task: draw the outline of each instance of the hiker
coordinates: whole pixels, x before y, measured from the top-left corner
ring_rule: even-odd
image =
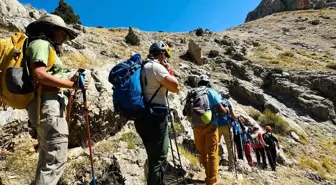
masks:
[[[216,184],[219,164],[218,153],[218,133],[217,118],[213,114],[216,108],[218,112],[223,115],[229,113],[229,110],[223,107],[222,103],[221,98],[217,92],[210,87],[210,81],[209,77],[205,75],[201,75],[198,84],[198,88],[193,88],[188,94],[187,98],[187,102],[184,108],[183,113],[184,115],[188,116],[188,120],[191,121],[194,133],[195,142],[196,148],[199,154],[200,160],[205,169],[206,177],[206,185],[212,185]]]
[[[255,151],[258,165],[260,167],[263,169],[267,167],[265,152],[264,147],[265,143],[263,139],[262,134],[259,130],[259,127],[255,126],[252,129],[252,133],[250,134],[251,138],[251,143],[252,147],[254,150]],[[261,165],[260,156],[262,159],[262,163]]]
[[[229,122],[230,122],[232,117],[236,117],[235,116],[233,112],[233,109],[230,102],[226,99],[224,98],[223,97],[221,102],[224,107],[230,111],[230,114],[228,114],[222,115],[218,114],[218,143],[223,135],[228,153],[229,171],[233,170],[234,164],[232,145],[231,135],[230,131],[230,127]],[[219,150],[219,155],[222,156],[223,152],[222,150]]]
[[[170,66],[167,61],[171,56],[171,52],[169,46],[163,42],[154,42],[149,49],[149,54],[147,57],[147,61],[144,61],[144,65],[141,71],[141,81],[145,102],[150,102],[148,106],[149,110],[147,114],[143,118],[135,120],[135,126],[137,131],[141,138],[146,149],[148,160],[148,170],[147,185],[163,185],[164,170],[166,166],[168,149],[169,148],[168,125],[168,121],[167,119],[169,112],[168,108],[167,91],[175,93],[179,93],[179,85],[178,81],[174,75],[173,69]]]
[[[241,135],[243,129],[244,131],[245,127],[240,118],[240,116],[235,117],[237,118],[232,118],[231,121],[232,129],[234,137],[234,143],[235,143],[238,156],[238,160],[239,159],[243,160],[243,147]]]
[[[64,75],[64,67],[59,57],[61,53],[60,47],[63,43],[76,37],[76,33],[67,27],[63,19],[56,15],[46,14],[36,21],[29,24],[26,30],[28,37],[28,47],[26,50],[26,58],[29,62],[33,78],[33,82],[38,84],[37,87],[41,89],[41,94],[40,99],[37,95],[28,106],[28,112],[29,120],[36,129],[39,146],[39,157],[36,171],[35,182],[36,185],[56,185],[64,172],[67,160],[68,138],[68,125],[65,118],[65,108],[67,105],[67,97],[63,95],[62,88],[78,89],[76,81],[77,74],[67,80]],[[40,106],[40,111],[37,110]],[[85,85],[87,86],[87,81]]]
[[[272,134],[272,128],[269,126],[267,126],[265,127],[266,133],[263,134],[263,138],[266,144],[265,149],[268,160],[271,167],[273,171],[276,171],[276,164],[277,154],[277,150],[276,148],[280,149],[279,143],[277,138]]]
[[[252,168],[253,165],[253,161],[251,155],[251,150],[250,137],[251,139],[250,133],[250,129],[247,125],[244,130],[242,132],[242,139],[244,147],[244,151],[246,159],[247,159],[248,163]]]

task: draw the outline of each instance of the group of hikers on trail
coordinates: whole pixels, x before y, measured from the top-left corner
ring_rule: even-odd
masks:
[[[26,33],[18,33],[9,39],[0,41],[0,60],[1,97],[7,105],[17,109],[27,109],[30,123],[34,126],[37,132],[38,147],[39,155],[34,184],[39,185],[56,185],[65,170],[67,160],[68,138],[69,134],[67,116],[70,110],[66,110],[71,104],[63,93],[65,89],[83,90],[83,97],[89,84],[82,74],[83,70],[78,70],[69,80],[65,75],[65,68],[59,57],[62,53],[61,46],[65,42],[76,38],[77,34],[67,27],[63,19],[56,15],[47,14],[27,26]],[[168,61],[172,54],[168,45],[161,41],[153,43],[149,48],[149,53],[145,60],[141,60],[141,55],[136,54],[126,61],[120,63],[111,69],[108,81],[113,85],[113,102],[115,111],[128,120],[133,120],[137,132],[141,138],[146,149],[148,160],[148,166],[147,185],[162,185],[166,166],[170,140],[168,130],[169,120],[173,119],[171,113],[168,100],[168,92],[179,93],[179,83]],[[275,170],[276,160],[276,144],[279,149],[278,141],[272,134],[271,127],[266,126],[266,133],[262,134],[258,127],[248,127],[244,125],[244,118],[235,114],[229,101],[220,95],[211,87],[209,76],[201,75],[198,81],[198,87],[192,89],[188,92],[183,113],[191,123],[194,132],[195,144],[200,157],[200,161],[205,169],[207,185],[216,185],[219,163],[219,158],[222,154],[219,150],[219,142],[222,135],[224,137],[228,152],[229,170],[234,168],[235,156],[237,152],[239,159],[243,159],[243,151],[249,164],[253,165],[251,154],[251,147],[256,153],[258,166],[266,168],[266,161],[265,152],[273,170]],[[93,164],[91,162],[92,174],[94,175]],[[95,185],[95,177],[92,181]]]

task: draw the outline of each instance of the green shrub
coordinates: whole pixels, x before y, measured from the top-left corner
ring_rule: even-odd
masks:
[[[249,116],[251,116],[254,120],[258,120],[259,118],[262,114],[260,112],[253,109],[249,109],[247,112]]]
[[[110,28],[109,31],[114,32],[116,32],[116,29],[114,28]]]
[[[97,28],[105,28],[102,26],[97,26]]]
[[[263,126],[263,127],[268,125],[272,127],[273,132],[280,134],[286,134],[289,130],[290,128],[288,122],[287,122],[279,116],[275,114],[271,111],[268,109],[266,109],[263,114],[263,115],[260,116],[258,120],[259,121],[261,126]]]
[[[196,36],[202,36],[204,32],[202,28],[197,28],[195,31]]]
[[[134,46],[139,45],[140,45],[140,40],[139,38],[135,33],[131,27],[129,27],[129,31],[127,36],[125,37],[126,43],[127,43]]]
[[[135,133],[133,132],[126,132],[128,133],[124,133],[121,137],[121,140],[125,141],[128,145],[129,150],[130,149],[134,149],[136,145],[136,141],[137,137]]]
[[[59,16],[68,24],[82,24],[80,20],[80,16],[75,14],[73,8],[69,5],[63,0],[60,0],[59,3],[58,7],[50,14],[54,14]]]

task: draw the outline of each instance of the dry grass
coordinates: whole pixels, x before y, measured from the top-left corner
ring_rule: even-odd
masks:
[[[95,145],[94,150],[95,152],[108,153],[112,153],[116,151],[117,151],[118,145],[117,146],[117,141],[105,140],[100,142]]]
[[[326,66],[326,67],[331,69],[336,70],[336,62],[332,61],[328,62],[328,64]]]
[[[95,64],[93,62],[87,55],[79,53],[70,53],[66,52],[61,58],[62,61],[65,66],[72,68],[87,68]]]
[[[0,162],[0,167],[4,169],[5,171],[9,172],[21,180],[26,180],[26,181],[34,179],[37,162],[37,154],[34,149],[33,146],[32,140],[27,139],[14,148],[15,149],[14,153],[7,152],[1,154],[4,159],[5,157],[5,159],[4,163]],[[8,178],[9,184],[13,184],[12,183]]]
[[[192,165],[197,166],[199,162],[199,158],[194,154],[189,151],[183,147],[182,146],[178,146],[179,150],[181,154],[182,155],[188,159]]]
[[[336,173],[336,166],[335,161],[334,161],[327,157],[322,157],[322,159],[316,160],[309,156],[305,156],[300,159],[300,167],[304,169],[309,169],[315,171],[324,179],[328,180],[332,182],[336,182],[336,178],[334,174]]]
[[[257,62],[262,64],[262,65],[275,67],[275,66],[286,69],[295,70],[300,70],[304,69],[308,70],[310,69],[326,71],[331,69],[329,69],[319,62],[313,61],[319,59],[319,61],[324,61],[328,58],[325,57],[330,55],[326,54],[324,56],[315,56],[312,54],[302,50],[288,51],[278,53],[282,50],[273,43],[268,44],[275,47],[275,49],[269,49],[274,47],[267,47],[267,43],[263,43],[262,45],[253,49],[253,55],[248,58],[253,61],[257,61]],[[299,56],[304,56],[304,58],[300,57]],[[296,54],[300,54],[297,57]]]
[[[307,145],[309,142],[307,136],[301,132],[300,132],[295,128],[291,128],[290,130],[294,132],[299,136],[300,140],[300,141],[303,145]]]
[[[282,53],[278,56],[281,58],[291,57],[289,58],[294,57],[294,53],[291,51],[286,51]]]

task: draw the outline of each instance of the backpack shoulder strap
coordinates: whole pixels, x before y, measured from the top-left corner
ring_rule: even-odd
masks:
[[[51,46],[49,46],[49,54],[48,61],[46,69],[48,71],[51,69],[56,62],[56,60],[57,54],[55,49]]]
[[[140,81],[141,87],[147,86],[147,81],[146,74],[143,75],[145,75],[144,78],[144,83],[146,84],[143,84],[142,79],[143,79],[142,76],[142,74],[143,76],[142,71],[144,67],[149,61],[150,60],[144,60],[146,61],[142,61],[141,68],[140,77]],[[153,100],[156,96],[160,89],[161,89],[162,85],[160,84],[159,88],[158,88],[147,103],[149,106]],[[141,95],[144,96],[144,94]],[[143,91],[142,92],[143,94]]]

